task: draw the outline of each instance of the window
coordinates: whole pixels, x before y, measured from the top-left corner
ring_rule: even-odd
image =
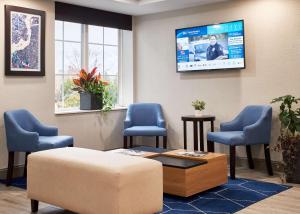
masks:
[[[84,68],[89,71],[93,68],[97,66],[97,71],[101,73],[103,79],[110,81],[110,91],[113,96],[114,105],[118,103],[118,99],[119,65],[119,29],[102,27],[98,26],[86,25],[75,23],[59,21],[55,21],[55,106],[56,110],[77,109],[79,108],[79,94],[71,89],[74,87],[72,79],[78,74],[80,69]]]

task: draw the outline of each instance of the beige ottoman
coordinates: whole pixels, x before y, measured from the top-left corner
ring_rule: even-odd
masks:
[[[27,187],[28,197],[31,199],[32,211],[37,213],[38,207],[38,202],[40,201],[55,205],[71,211],[83,214],[151,214],[162,211],[163,201],[163,187],[162,166],[160,162],[148,159],[118,154],[111,154],[99,151],[79,148],[69,148],[71,147],[44,151],[31,154],[28,159],[28,176]]]

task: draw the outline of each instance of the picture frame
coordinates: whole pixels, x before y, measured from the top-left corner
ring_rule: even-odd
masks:
[[[5,5],[5,76],[45,76],[45,11],[43,11],[15,6]]]

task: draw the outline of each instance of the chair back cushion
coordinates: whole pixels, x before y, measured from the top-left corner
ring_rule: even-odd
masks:
[[[31,152],[37,150],[38,139],[38,135],[36,130],[37,128],[38,121],[29,111],[22,109],[17,110],[9,111],[4,113],[4,120],[6,135],[6,139],[8,151],[23,152]]]
[[[154,103],[138,103],[134,104],[131,104],[128,108],[129,113],[132,121],[132,126],[157,126],[157,123],[159,115],[162,115],[161,111],[161,107],[160,104]]]
[[[242,127],[248,126],[253,124],[257,122],[266,112],[268,108],[266,107],[268,106],[258,105],[251,105],[244,108],[240,115],[241,117],[241,122]]]
[[[242,119],[243,125],[245,126],[244,131],[245,136],[245,140],[247,144],[259,144],[263,143],[265,144],[270,143],[271,132],[272,120],[272,108],[271,106],[267,106],[261,105],[263,106],[249,106],[244,109]],[[249,119],[252,117],[254,119]]]
[[[20,109],[18,110],[8,111],[4,113],[4,117],[6,129],[11,129],[15,126],[19,126],[23,129],[31,132],[35,131],[35,121],[36,119],[31,113],[24,109]],[[10,126],[11,125],[12,125],[14,126]],[[10,130],[12,131],[14,130]]]

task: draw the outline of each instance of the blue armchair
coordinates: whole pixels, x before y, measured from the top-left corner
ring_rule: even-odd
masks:
[[[124,123],[124,148],[127,148],[127,137],[130,136],[130,147],[134,146],[133,145],[133,136],[156,136],[156,147],[159,147],[159,136],[163,136],[163,148],[167,148],[167,130],[165,127],[165,122],[161,108],[160,104],[152,103],[138,103],[129,105]]]
[[[269,147],[271,132],[272,112],[272,108],[269,106],[247,106],[235,119],[230,122],[225,123],[221,123],[220,132],[209,132],[207,136],[207,141],[211,143],[215,142],[231,146],[230,147],[230,175],[232,179],[235,179],[235,162],[236,146],[245,145],[248,160],[249,168],[254,170],[254,166],[251,151],[251,145],[260,144],[264,144],[265,158],[268,171],[269,175],[273,175]]]
[[[9,153],[8,158],[7,185],[10,185],[11,180],[13,175],[14,153],[17,152],[26,152],[24,175],[26,177],[27,165],[27,157],[31,152],[35,152],[43,150],[65,147],[69,146],[69,147],[73,146],[73,137],[69,136],[58,136],[58,129],[54,127],[49,127],[42,124],[29,112],[23,109],[19,109],[21,110],[8,111],[4,113],[4,121],[6,133],[7,144],[7,148]]]

